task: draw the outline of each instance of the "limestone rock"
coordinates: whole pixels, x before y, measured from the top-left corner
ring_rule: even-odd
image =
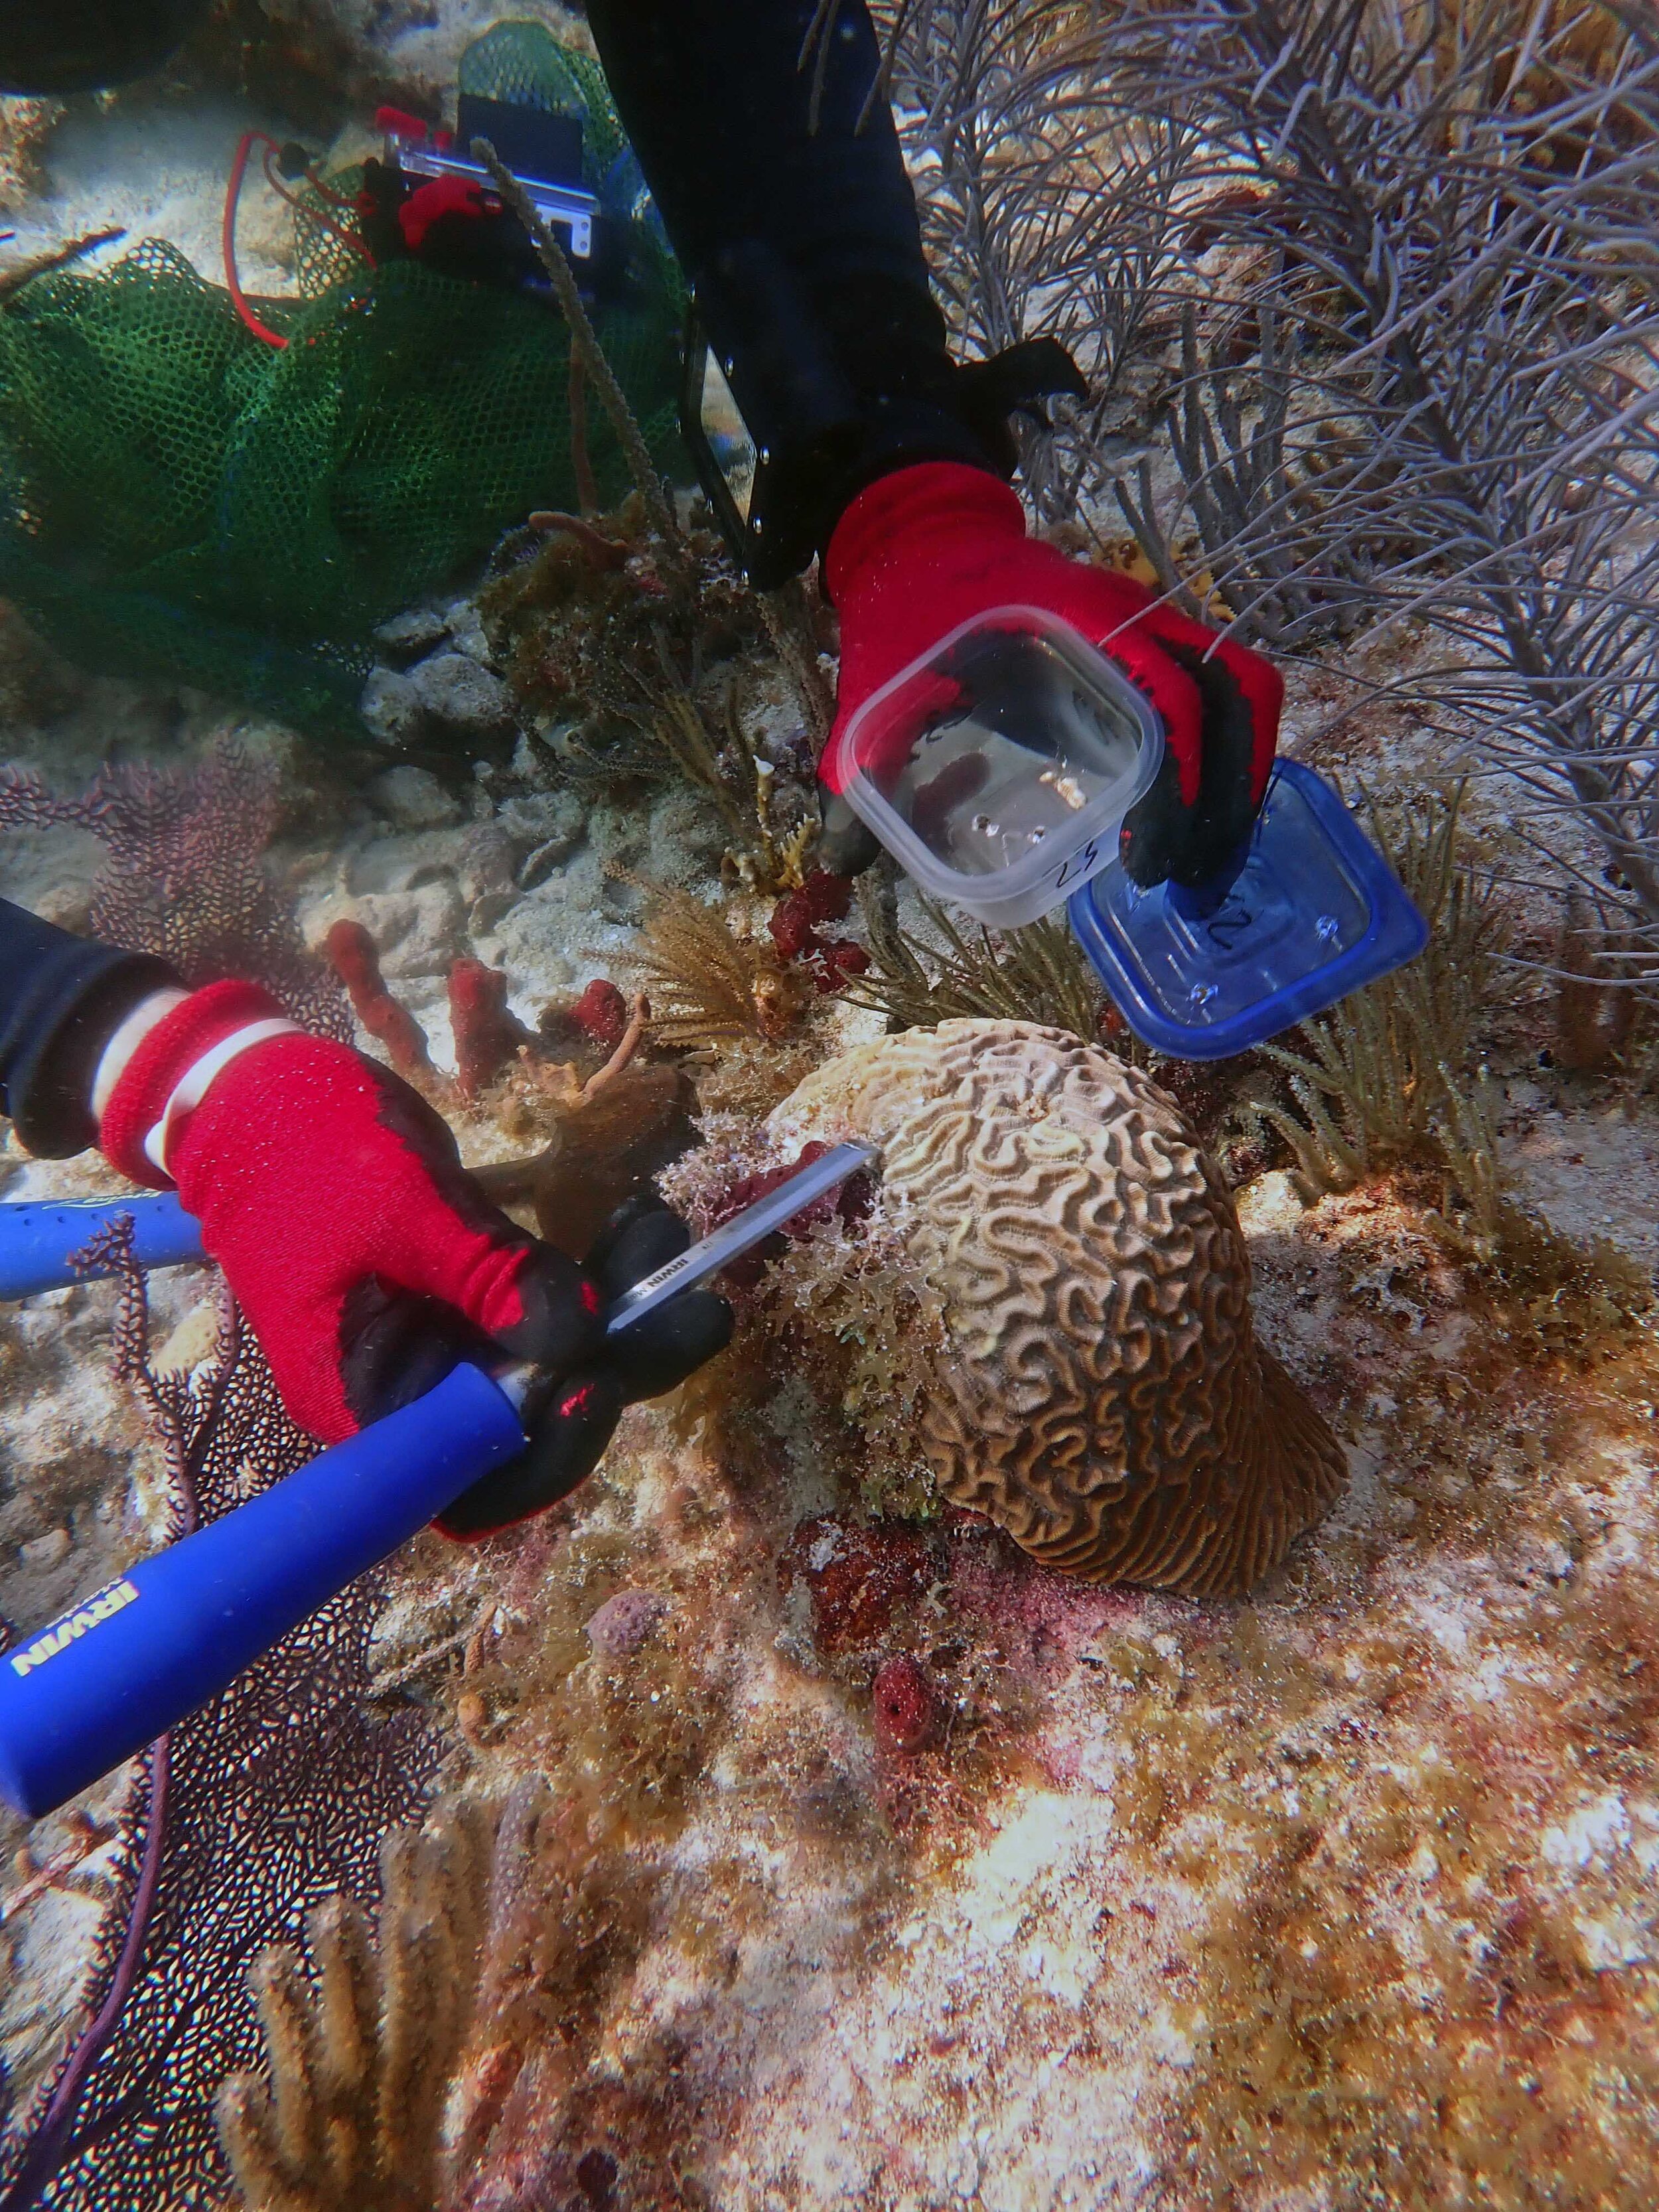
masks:
[[[366,795],[377,811],[399,829],[419,830],[453,824],[461,819],[461,808],[430,771],[409,763],[382,771],[368,786]]]
[[[347,912],[368,928],[380,953],[383,973],[392,980],[445,977],[464,945],[465,912],[458,886],[450,879],[421,884],[412,890],[371,894],[352,901]]]
[[[885,1208],[903,1235],[924,1294],[938,1304],[950,1350],[924,1413],[924,1437],[938,1486],[957,1504],[988,1514],[1039,1560],[1095,1582],[1126,1580],[1204,1595],[1249,1588],[1322,1514],[1345,1480],[1344,1458],[1323,1420],[1252,1331],[1249,1262],[1230,1194],[1171,1101],[1139,1071],[1061,1031],[1013,1022],[955,1021],[863,1045],[817,1069],[773,1115],[771,1133],[782,1142],[859,1136],[880,1146]]]
[[[444,612],[428,605],[404,611],[375,630],[375,641],[399,667],[432,650],[448,636],[448,626]]]
[[[522,890],[535,888],[579,850],[587,839],[587,814],[580,799],[572,792],[563,791],[520,795],[503,803],[500,818],[511,835],[522,839],[528,850],[517,872],[517,882]]]
[[[71,1538],[66,1529],[58,1526],[40,1536],[25,1541],[19,1547],[20,1556],[24,1565],[35,1568],[54,1567],[68,1556],[71,1547]]]
[[[416,665],[410,678],[422,706],[436,720],[450,729],[471,734],[484,734],[505,729],[513,720],[514,703],[511,692],[502,681],[465,652],[442,650]]]
[[[373,738],[389,746],[399,746],[412,741],[422,721],[422,702],[410,678],[391,668],[378,665],[371,672],[359,700],[359,716]]]

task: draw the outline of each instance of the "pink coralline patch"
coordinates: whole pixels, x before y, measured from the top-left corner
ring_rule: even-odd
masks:
[[[618,1591],[586,1620],[585,1632],[594,1650],[608,1656],[625,1656],[635,1652],[643,1645],[669,1608],[667,1600],[654,1591],[635,1588]]]
[[[331,925],[323,944],[325,957],[345,986],[355,1012],[368,1034],[385,1047],[393,1067],[404,1075],[428,1075],[433,1072],[426,1037],[412,1014],[393,997],[382,978],[377,950],[369,932],[358,921],[343,919]]]
[[[1040,1747],[1039,1754],[1042,1765],[1050,1781],[1058,1789],[1069,1789],[1076,1785],[1082,1771],[1084,1747],[1075,1736],[1049,1736]]]
[[[815,869],[798,890],[785,894],[775,905],[768,927],[778,955],[787,962],[805,963],[813,971],[819,992],[826,994],[837,988],[843,979],[866,971],[869,959],[862,948],[849,940],[821,935],[824,924],[845,920],[850,909],[852,883],[848,878]]]
[[[1097,1589],[1031,1562],[1006,1536],[966,1514],[953,1529],[948,1575],[951,1604],[960,1617],[979,1622],[996,1636],[1010,1662],[1049,1680],[1072,1666],[1078,1651],[1113,1620],[1138,1614],[1145,1601],[1134,1593]]]
[[[813,1641],[827,1654],[865,1648],[886,1638],[898,1613],[918,1603],[939,1577],[943,1562],[933,1537],[908,1523],[879,1520],[864,1524],[833,1513],[800,1522],[779,1559],[778,1584],[786,1598],[800,1584],[810,1593]]]
[[[452,965],[448,983],[449,1006],[457,1059],[458,1086],[463,1097],[471,1100],[515,1057],[521,1045],[533,1042],[528,1030],[506,1006],[507,980],[505,971],[493,969],[475,958],[461,958]]]
[[[921,1663],[907,1654],[889,1657],[878,1668],[872,1685],[872,1711],[878,1746],[890,1753],[913,1755],[929,1747],[938,1729],[939,1711],[932,1684]]]

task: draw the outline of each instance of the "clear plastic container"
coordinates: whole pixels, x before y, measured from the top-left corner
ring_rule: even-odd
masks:
[[[1238,1054],[1308,1018],[1418,956],[1428,943],[1428,927],[1387,863],[1328,782],[1302,763],[1283,759],[1277,765],[1244,862],[1233,878],[1194,892],[1167,884],[1146,891],[1131,882],[1115,857],[1070,903],[1072,926],[1127,1024],[1144,1042],[1170,1055],[1201,1060]]]
[[[1153,781],[1164,751],[1161,726],[1148,702],[1107,659],[1054,617],[1039,609],[1013,605],[992,610],[958,627],[867,700],[849,725],[840,757],[845,798],[922,888],[996,927],[1018,927],[1054,909],[1113,858],[1122,817]]]

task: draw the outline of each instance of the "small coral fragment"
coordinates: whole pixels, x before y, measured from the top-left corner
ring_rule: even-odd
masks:
[[[667,1599],[650,1589],[631,1588],[617,1592],[587,1619],[585,1633],[595,1650],[609,1656],[625,1656],[637,1651],[647,1641],[668,1609]]]

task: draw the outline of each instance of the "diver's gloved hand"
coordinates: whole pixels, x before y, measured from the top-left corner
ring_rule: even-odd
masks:
[[[732,1334],[732,1313],[725,1300],[707,1291],[683,1292],[606,1343],[601,1352],[527,1398],[522,1412],[531,1442],[522,1456],[475,1484],[438,1517],[436,1527],[457,1540],[472,1540],[537,1511],[574,1490],[597,1465],[626,1406],[672,1390],[726,1345]],[[686,1223],[649,1191],[627,1202],[611,1218],[585,1259],[583,1273],[597,1282],[607,1309],[633,1285],[685,1251],[691,1240]]]
[[[574,1487],[598,1462],[624,1403],[672,1388],[728,1340],[730,1310],[710,1293],[687,1293],[608,1346],[602,1317],[611,1297],[686,1243],[684,1225],[661,1206],[632,1214],[586,1267],[521,1231],[485,1200],[463,1168],[448,1125],[410,1085],[351,1048],[301,1031],[262,991],[226,982],[190,994],[162,1017],[135,1048],[100,1113],[100,1148],[123,1174],[156,1187],[173,1181],[253,1328],[289,1415],[319,1442],[334,1443],[429,1390],[459,1362],[529,1361],[544,1371],[547,1384],[525,1410],[532,1441],[524,1456],[468,1492],[442,1523],[457,1534],[476,1534],[538,1510]]]
[[[845,874],[873,857],[874,842],[840,795],[839,743],[855,711],[877,690],[961,623],[1000,605],[1034,605],[1061,618],[1115,662],[1162,716],[1167,747],[1158,778],[1126,821],[1121,857],[1136,882],[1201,884],[1223,868],[1244,841],[1265,793],[1276,745],[1283,683],[1270,662],[1171,610],[1134,580],[1069,559],[1054,548],[1028,538],[1018,496],[992,474],[952,462],[917,464],[876,481],[848,507],[828,544],[825,586],[842,618],[842,650],[836,722],[820,766],[825,826],[819,865]]]

